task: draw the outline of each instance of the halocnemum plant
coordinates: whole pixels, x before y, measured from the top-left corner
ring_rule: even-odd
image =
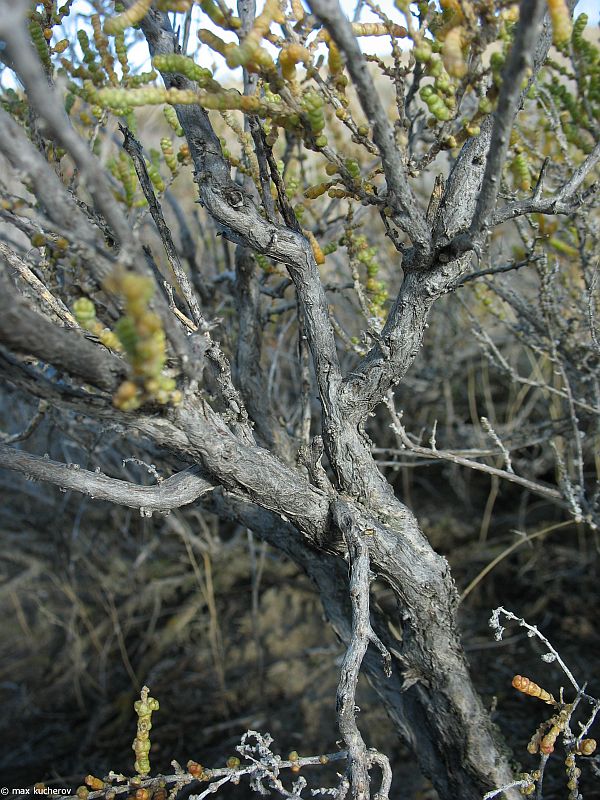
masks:
[[[151,514],[195,503],[246,526],[299,564],[309,574],[335,632],[348,647],[337,695],[337,714],[348,763],[334,796],[388,797],[390,776],[387,759],[364,742],[356,721],[355,690],[361,667],[441,798],[475,798],[513,779],[503,746],[471,682],[456,623],[457,596],[446,560],[434,552],[414,517],[378,468],[367,428],[372,413],[386,401],[400,451],[486,471],[551,500],[583,525],[598,524],[598,463],[589,437],[598,424],[597,190],[600,66],[598,50],[585,36],[585,17],[573,21],[566,0],[523,0],[519,6],[493,0],[446,0],[438,4],[398,2],[389,13],[367,0],[350,23],[336,0],[269,0],[258,10],[252,0],[230,7],[221,0],[139,0],[111,6],[0,1],[2,76],[0,148],[5,164],[0,190],[0,360],[3,380],[44,404],[26,431],[10,435],[0,447],[1,466]],[[511,449],[487,420],[491,448],[467,457],[439,447],[434,430],[427,448],[405,431],[393,392],[417,357],[436,299],[477,278],[483,286],[467,320],[488,353],[510,378],[551,399],[554,483],[514,470]],[[187,464],[155,486],[142,486],[62,463],[15,446],[46,412],[75,427],[81,415],[143,439],[164,473]],[[540,360],[528,379],[497,350],[487,308]],[[494,282],[513,270],[535,266],[541,302],[535,312],[511,289]],[[368,608],[373,575],[388,585],[396,600],[396,611]],[[164,108],[164,123],[142,127],[148,105]],[[152,63],[139,68],[130,53],[144,40]],[[136,738],[138,772],[144,774],[148,739]],[[388,56],[369,49],[367,36],[389,42]]]

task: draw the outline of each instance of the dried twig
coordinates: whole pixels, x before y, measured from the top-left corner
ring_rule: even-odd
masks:
[[[14,434],[0,433],[0,442],[4,445],[14,444],[15,443],[26,440],[33,433],[40,423],[43,420],[48,409],[48,403],[44,400],[40,400],[38,404],[38,408],[36,412],[24,429],[19,432]]]
[[[67,327],[74,328],[78,328],[79,326],[76,320],[62,301],[51,293],[40,279],[35,274],[25,260],[20,258],[8,247],[4,243],[0,241],[0,253],[6,261],[19,275],[24,281],[28,283],[40,298],[51,310]]]
[[[169,228],[166,223],[161,207],[157,199],[149,177],[143,155],[142,146],[127,126],[120,123],[119,128],[124,137],[123,148],[132,159],[144,195],[147,201],[151,215],[156,225],[170,265],[179,287],[190,312],[192,319],[198,329],[203,331],[208,329],[208,324],[201,311],[199,303],[190,281],[182,265]]]
[[[387,758],[376,751],[368,751],[356,722],[356,691],[362,662],[370,642],[380,650],[384,661],[386,675],[391,675],[391,656],[371,626],[369,609],[370,583],[369,554],[368,546],[351,522],[342,514],[333,511],[346,541],[350,566],[350,580],[349,587],[352,610],[352,634],[341,669],[341,673],[337,693],[336,705],[340,732],[348,749],[350,787],[354,800],[367,800],[370,796],[369,786],[370,782],[369,770],[374,762],[382,766],[384,776],[378,798],[387,800],[389,788],[389,763]]]
[[[425,447],[416,444],[411,440],[402,424],[401,415],[395,408],[393,393],[389,393],[386,401],[386,405],[392,418],[391,428],[397,436],[400,444],[407,450],[419,457],[447,461],[501,478],[520,485],[536,494],[550,499],[562,505],[563,500],[561,492],[543,484],[517,475],[508,469],[502,469],[466,458],[451,451],[437,449],[437,447]],[[505,451],[504,456],[505,462],[509,454]]]

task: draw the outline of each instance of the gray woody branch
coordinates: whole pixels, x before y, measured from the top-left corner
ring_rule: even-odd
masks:
[[[131,157],[152,217],[158,230],[166,254],[195,326],[204,330],[208,329],[208,325],[202,314],[198,301],[187,275],[181,264],[170,230],[166,223],[159,203],[153,189],[143,156],[142,146],[134,136],[127,126],[120,125],[120,130],[124,137],[123,149]]]
[[[355,529],[343,503],[333,505],[333,518],[342,531],[347,545],[350,564],[349,590],[352,608],[352,629],[351,638],[342,665],[336,700],[339,729],[348,750],[351,792],[354,800],[367,800],[370,796],[369,786],[370,780],[369,770],[373,762],[373,752],[367,750],[356,721],[356,691],[362,664],[370,641],[380,650],[384,664],[384,673],[388,679],[392,674],[390,653],[373,630],[370,619],[370,563],[368,546],[359,532]],[[382,753],[376,753],[384,776],[382,788],[378,795],[379,800],[387,800],[391,773],[388,760]],[[363,535],[369,535],[369,531],[365,531]]]
[[[560,202],[554,203],[555,198],[541,199],[543,180],[539,183],[532,199],[495,209],[503,167],[505,162],[511,129],[518,111],[522,106],[527,92],[545,61],[552,41],[552,28],[548,14],[542,18],[547,5],[539,0],[522,0],[515,38],[503,74],[503,81],[496,111],[492,117],[493,127],[485,126],[477,139],[483,147],[485,156],[483,176],[480,169],[473,169],[473,177],[479,177],[480,185],[477,192],[477,204],[469,217],[463,213],[462,226],[444,226],[443,215],[438,213],[438,228],[434,233],[434,240],[438,248],[437,258],[443,265],[460,257],[462,253],[480,249],[486,234],[491,227],[526,213],[567,213],[573,209],[572,196],[594,164],[586,167],[589,157],[578,169],[571,179],[559,190]],[[461,185],[454,178],[461,175],[468,160],[469,146],[468,142],[461,152],[449,179],[441,210],[448,214],[451,199],[458,209],[463,205],[460,201]],[[531,72],[525,90],[521,87],[531,65]],[[576,0],[566,0],[572,13]]]
[[[520,4],[519,17],[514,39],[506,65],[502,75],[502,82],[493,124],[483,180],[471,226],[470,234],[478,243],[489,229],[500,186],[502,171],[508,150],[510,134],[520,103],[522,83],[530,67],[540,26],[547,4],[541,0],[522,0]]]
[[[310,244],[300,233],[264,219],[252,198],[231,180],[229,164],[222,154],[220,143],[212,128],[207,111],[198,105],[174,105],[175,110],[189,145],[196,172],[195,176],[201,202],[220,225],[224,234],[232,241],[250,248],[286,265],[304,311],[307,336],[313,359],[320,393],[326,414],[334,412],[337,406],[337,391],[341,378],[333,330],[330,322],[327,299]],[[140,26],[147,40],[151,55],[177,53],[178,44],[166,13],[150,9]],[[171,73],[161,73],[167,87],[195,90],[197,85],[184,76]]]
[[[469,266],[474,240],[471,233],[483,225],[496,224],[529,211],[544,210],[559,213],[563,203],[567,203],[596,162],[597,155],[591,154],[559,193],[558,203],[537,197],[530,201],[501,208],[494,217],[498,179],[506,154],[506,137],[525,93],[520,89],[528,62],[532,64],[531,82],[545,61],[552,39],[551,25],[547,16],[540,36],[537,32],[545,4],[539,0],[523,0],[521,32],[517,34],[505,73],[503,115],[489,116],[482,125],[480,135],[467,141],[453,167],[446,184],[446,189],[434,222],[433,240],[436,251],[432,257],[418,257],[404,263],[405,277],[379,338],[372,348],[345,379],[341,390],[340,408],[345,418],[359,423],[406,374],[421,346],[430,310],[437,299],[452,288]],[[485,183],[484,198],[479,199]]]
[[[414,751],[424,773],[432,776],[440,797],[480,798],[485,790],[483,784],[480,792],[471,793],[455,780],[456,759],[465,767],[465,753],[474,748],[474,772],[481,768],[495,774],[488,785],[501,785],[509,780],[512,773],[501,760],[489,763],[487,759],[485,726],[478,722],[481,707],[479,699],[473,694],[464,697],[464,716],[458,731],[450,721],[451,713],[444,704],[435,705],[439,697],[425,697],[429,694],[416,676],[421,675],[424,682],[438,666],[438,653],[433,653],[435,665],[430,663],[425,674],[415,669],[406,641],[401,642],[390,635],[387,615],[375,606],[371,609],[372,623],[379,637],[385,642],[392,657],[392,673],[389,677],[384,670],[385,664],[378,649],[368,647],[362,663],[375,692],[379,695],[399,733]],[[244,500],[218,490],[206,497],[202,504],[219,517],[233,519],[251,529],[298,564],[307,574],[319,593],[327,619],[344,645],[349,646],[352,639],[352,609],[350,601],[347,564],[326,552],[308,547],[297,529],[274,514]],[[444,729],[444,741],[450,742],[452,737],[460,738],[472,731],[471,743],[464,743],[465,749],[445,759],[441,742],[431,728]],[[434,588],[428,585],[423,571],[418,590],[422,597],[433,594]],[[347,528],[347,522],[343,522],[344,511],[343,504],[336,504],[336,519],[340,529]],[[380,789],[382,796],[390,788],[384,776]],[[383,768],[374,752],[369,750],[369,757]],[[509,800],[518,800],[518,793],[507,793]],[[452,669],[446,661],[444,674],[452,674]],[[437,715],[432,713],[432,708],[445,708]],[[432,610],[431,621],[439,619]],[[410,638],[409,630],[404,628],[403,632]],[[368,524],[362,526],[363,532],[369,528]]]
[[[95,238],[95,232],[46,160],[25,135],[23,130],[4,109],[0,109],[0,149],[15,171],[26,174],[31,182],[34,195],[39,202],[50,224],[54,224],[60,233],[75,236],[80,243],[86,242],[93,245]]]
[[[540,181],[536,190],[531,198],[505,205],[494,212],[492,219],[492,225],[494,226],[515,218],[524,214],[536,213],[549,214],[568,214],[576,210],[581,204],[583,198],[577,194],[578,190],[586,177],[596,166],[600,159],[600,143],[598,143],[593,150],[577,168],[571,177],[559,190],[548,197],[542,198],[543,180]],[[598,182],[589,189],[593,192],[598,191]]]
[[[421,251],[429,252],[431,241],[430,232],[422,209],[408,182],[406,171],[394,136],[394,132],[376,89],[367,64],[349,21],[343,13],[337,0],[309,0],[311,8],[326,27],[335,44],[346,57],[346,64],[353,81],[363,110],[369,122],[373,127],[373,137],[381,155],[388,192],[390,205],[396,213],[398,223]]]
[[[455,593],[445,560],[435,554],[419,531],[411,514],[393,501],[379,513],[389,514],[385,527],[357,503],[335,503],[337,519],[344,513],[344,523],[335,527],[339,532],[351,524],[359,537],[367,532],[372,568],[391,587],[403,610],[403,640],[392,645],[397,653],[397,670],[392,678],[384,680],[380,657],[367,652],[364,662],[373,676],[380,675],[376,685],[401,733],[412,743],[424,772],[433,777],[442,795],[476,799],[491,785],[502,785],[511,777],[507,764],[498,754],[485,712],[468,676],[454,621]],[[326,597],[334,593],[340,610],[348,595],[334,576],[345,572],[342,560],[328,558],[327,552],[340,553],[343,547],[331,525],[331,498],[310,484],[266,450],[242,444],[204,401],[188,396],[169,418],[156,415],[120,414],[118,421],[150,438],[156,446],[167,448],[179,457],[202,465],[203,474],[221,484],[227,497],[238,501],[259,520],[267,511],[274,524],[282,525],[281,540],[286,553],[295,541],[297,551],[319,568],[318,582]],[[82,411],[80,399],[60,398],[62,408]],[[98,416],[114,420],[115,409],[100,409]],[[338,619],[345,641],[349,643],[348,622]],[[387,643],[390,632],[380,627],[376,633]],[[259,535],[266,535],[261,523],[255,529]],[[215,491],[215,500],[223,493]]]
[[[13,351],[26,355],[31,355],[92,385],[109,392],[115,391],[126,372],[125,364],[121,359],[88,340],[78,331],[61,327],[52,323],[43,315],[31,310],[12,288],[11,283],[2,275],[2,267],[0,262],[0,342]]]
[[[217,475],[226,489],[278,514],[284,522],[290,521],[295,529],[302,532],[305,541],[317,546],[318,551],[341,552],[343,544],[333,537],[329,519],[333,511],[340,520],[336,530],[347,530],[350,524],[360,536],[367,530],[372,569],[390,585],[403,609],[403,637],[400,668],[405,674],[407,689],[415,683],[421,684],[403,696],[413,726],[399,716],[397,707],[393,713],[398,725],[414,744],[424,771],[455,790],[455,796],[476,798],[476,782],[483,788],[493,774],[503,775],[502,782],[510,775],[507,765],[498,755],[483,709],[470,681],[458,642],[454,619],[455,590],[451,582],[445,560],[434,553],[418,529],[412,515],[391,497],[378,511],[388,515],[385,526],[357,504],[351,502],[331,504],[329,498],[299,478],[295,470],[290,470],[266,451],[241,446],[206,404],[188,406],[185,401],[177,416],[186,438],[185,450],[201,462],[209,474]],[[447,751],[444,742],[457,740],[461,741],[459,762]],[[382,682],[380,692],[391,701],[387,686]],[[359,467],[370,477],[368,466],[360,462]],[[439,708],[439,714],[431,715],[426,709]],[[444,766],[444,777],[438,773],[441,762]],[[368,497],[369,503],[376,503],[379,498]],[[163,426],[162,436],[169,435]],[[444,675],[440,681],[433,676]]]
[[[95,499],[106,500],[119,505],[149,511],[167,511],[189,504],[216,487],[212,483],[199,476],[197,468],[191,468],[170,477],[156,485],[150,486],[137,485],[130,482],[109,477],[103,474],[82,469],[77,464],[65,464],[30,454],[0,443],[0,467],[8,468],[35,479],[51,483],[64,489],[77,491],[88,495]]]

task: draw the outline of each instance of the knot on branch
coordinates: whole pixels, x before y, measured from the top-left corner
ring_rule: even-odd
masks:
[[[238,208],[244,206],[244,196],[241,190],[232,188],[228,188],[223,190],[223,194],[228,204],[233,208]]]

